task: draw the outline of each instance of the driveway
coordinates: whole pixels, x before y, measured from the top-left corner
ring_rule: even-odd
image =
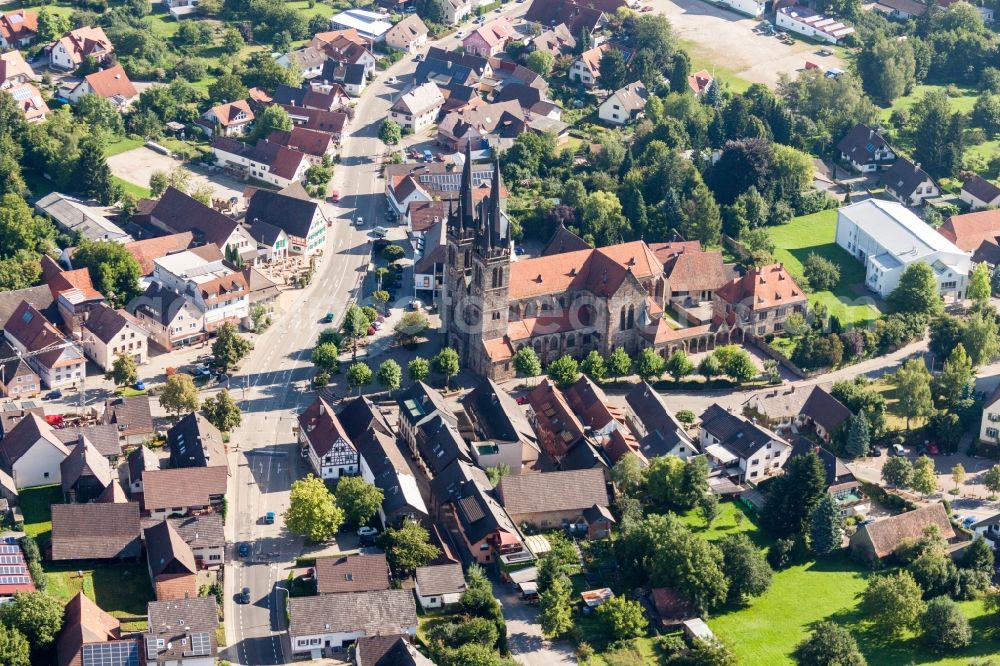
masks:
[[[130,183],[148,188],[151,175],[156,171],[168,172],[179,166],[190,174],[190,190],[203,184],[207,184],[212,188],[214,197],[228,200],[233,197],[241,199],[245,185],[233,179],[220,175],[209,177],[203,173],[192,170],[181,161],[142,146],[108,158],[108,165],[114,175]]]
[[[510,586],[495,582],[493,588],[495,596],[501,604],[507,627],[509,646],[516,660],[526,666],[546,666],[562,664],[576,664],[577,662],[570,646],[566,641],[553,642],[544,639],[538,619],[539,611],[538,605],[524,604]]]
[[[692,58],[726,68],[734,74],[752,83],[762,83],[774,89],[782,72],[794,78],[808,59],[824,69],[845,68],[843,60],[836,55],[823,56],[819,52],[822,47],[798,39],[789,46],[772,37],[756,34],[752,30],[760,21],[714,5],[702,0],[644,0],[644,4],[653,6],[654,10],[665,15],[673,26],[675,34],[685,43]]]

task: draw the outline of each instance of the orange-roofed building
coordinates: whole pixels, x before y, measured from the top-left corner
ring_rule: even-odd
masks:
[[[723,323],[739,333],[740,340],[746,335],[761,336],[773,333],[781,333],[787,317],[793,313],[804,314],[808,306],[808,298],[782,264],[776,263],[749,270],[744,276],[734,279],[715,292],[715,323]]]
[[[70,91],[67,97],[71,103],[77,103],[84,95],[93,94],[109,101],[120,111],[129,107],[138,95],[138,91],[132,83],[121,65],[117,65],[88,75]]]

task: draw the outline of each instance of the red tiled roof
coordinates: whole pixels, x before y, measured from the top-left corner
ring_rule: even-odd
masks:
[[[688,85],[695,94],[700,94],[705,92],[713,80],[711,73],[703,69],[688,76]]]
[[[987,210],[960,215],[951,216],[938,230],[940,234],[964,251],[973,253],[983,242],[994,241],[1000,234],[1000,210]]]
[[[239,100],[235,101],[213,107],[211,111],[216,117],[221,125],[226,126],[237,124],[245,124],[253,121],[255,116],[246,100]],[[242,112],[246,116],[242,119],[238,117]]]
[[[172,234],[161,237],[125,243],[124,248],[139,262],[143,275],[149,275],[153,272],[155,259],[161,258],[169,254],[187,249],[193,241],[193,233],[188,231],[183,233]]]
[[[106,99],[116,96],[119,96],[127,100],[135,97],[139,94],[120,64],[94,73],[84,77],[94,94]]]
[[[36,37],[38,33],[38,16],[36,12],[30,10],[21,9],[0,14],[0,34],[9,44],[22,40]]]
[[[88,269],[84,268],[67,271],[47,255],[43,255],[41,263],[44,278],[52,293],[54,299],[62,295],[69,296],[69,292],[77,292],[82,300],[102,300],[103,296],[94,288]]]
[[[638,279],[654,276],[662,273],[662,265],[643,241],[634,241],[602,248],[561,253],[511,263],[509,297],[516,300],[538,295],[564,292],[572,288],[586,289],[597,295],[606,295],[614,292],[630,272]]]
[[[716,291],[720,298],[731,304],[741,304],[752,310],[765,309],[781,305],[799,304],[808,301],[802,290],[781,263],[777,263],[750,270],[743,277],[737,278],[726,284]]]
[[[715,251],[707,252],[684,252],[677,255],[666,263],[664,272],[668,275],[670,290],[675,291],[687,291],[691,292],[717,289],[727,282],[728,277],[721,252]]]

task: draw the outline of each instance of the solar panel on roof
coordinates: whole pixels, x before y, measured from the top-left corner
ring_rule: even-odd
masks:
[[[138,644],[134,641],[113,641],[104,643],[84,644],[82,652],[82,666],[139,666]]]
[[[21,563],[22,560],[20,556],[12,555],[0,555],[0,564],[8,565]]]
[[[23,575],[27,572],[24,566],[0,566],[0,575]]]
[[[0,553],[10,554],[13,553],[19,553],[20,551],[19,546],[7,544],[2,544],[4,545],[0,545]]]
[[[198,632],[190,635],[190,640],[191,648],[185,652],[185,656],[205,656],[211,654],[211,642],[210,635],[206,632]]]
[[[27,584],[31,582],[29,577],[25,575],[19,576],[0,576],[0,585],[22,585]]]

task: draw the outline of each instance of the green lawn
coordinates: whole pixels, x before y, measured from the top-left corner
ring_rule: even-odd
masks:
[[[899,98],[888,108],[882,111],[883,120],[888,120],[894,110],[909,109],[928,92],[946,90],[947,86],[939,85],[917,85],[910,94]],[[973,88],[958,87],[960,95],[950,98],[952,110],[958,112],[966,113],[971,112],[980,92]]]
[[[116,616],[126,616],[145,615],[147,610],[147,602],[154,599],[146,567],[143,563],[127,563],[82,567],[82,579],[79,574],[81,570],[80,566],[56,564],[47,561],[44,566],[48,583],[48,593],[65,603],[82,590],[104,610]]]
[[[704,69],[710,71],[718,80],[727,85],[732,92],[739,93],[745,92],[751,86],[750,82],[740,77],[732,70],[728,68],[722,63],[712,62],[705,54],[704,48],[698,42],[681,39],[680,43],[690,56],[691,62],[691,71],[696,72]]]
[[[770,540],[755,524],[753,518],[744,511],[741,506],[734,502],[724,502],[719,505],[719,515],[710,527],[706,527],[704,521],[697,510],[688,513],[680,517],[681,521],[690,527],[693,532],[709,540],[714,541],[731,534],[745,533],[762,547],[770,544]],[[738,513],[744,518],[738,523],[735,517]]]
[[[56,483],[55,485],[41,486],[21,490],[19,494],[19,503],[24,519],[24,529],[26,533],[42,543],[47,542],[51,533],[51,505],[63,503],[62,487]]]
[[[124,180],[116,176],[112,176],[113,181],[118,184],[121,185],[124,191],[140,198],[150,198],[152,195],[149,188],[134,184]]]
[[[144,145],[144,140],[139,138],[134,138],[123,136],[110,143],[106,146],[105,153],[107,157],[109,157],[133,150]]]
[[[845,324],[862,325],[879,317],[879,311],[871,305],[856,302],[866,293],[863,287],[865,275],[863,266],[835,243],[837,210],[827,210],[795,218],[787,224],[768,228],[776,246],[775,259],[785,265],[795,280],[804,286],[803,263],[810,253],[815,253],[834,262],[841,269],[841,279],[839,284],[829,291],[818,291],[810,293],[810,304],[822,303],[828,307],[831,315],[835,315]]]
[[[965,156],[968,161],[981,160],[983,167],[994,157],[1000,154],[1000,140],[990,140],[981,144],[967,147],[965,151]]]

